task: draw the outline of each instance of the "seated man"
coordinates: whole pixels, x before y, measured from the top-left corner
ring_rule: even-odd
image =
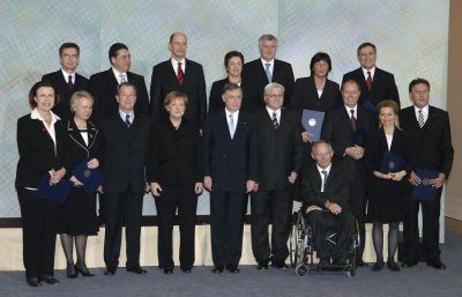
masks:
[[[351,198],[352,182],[349,168],[342,162],[331,163],[334,153],[331,146],[328,142],[321,140],[313,145],[311,155],[316,163],[306,170],[305,174],[302,180],[302,194],[304,206],[307,210],[307,217],[313,230],[315,248],[320,259],[319,266],[322,267],[330,264],[330,258],[334,258],[334,264],[341,265],[345,265],[351,236],[353,235],[355,218],[351,211]],[[329,246],[329,242],[326,239],[327,231],[333,230],[336,234],[335,244],[332,250]]]

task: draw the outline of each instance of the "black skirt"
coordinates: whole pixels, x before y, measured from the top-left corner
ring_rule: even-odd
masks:
[[[77,188],[73,187],[68,198],[61,208],[59,225],[58,230],[59,234],[64,233],[74,236],[81,235],[96,235],[99,229],[96,211],[96,194],[90,195],[81,187]]]
[[[401,182],[395,182],[393,181],[380,179],[376,177],[372,177],[369,185],[368,194],[369,202],[367,215],[370,221],[375,222],[373,221],[384,223],[395,223],[403,221],[406,210],[407,202],[410,197],[410,187],[406,177]]]

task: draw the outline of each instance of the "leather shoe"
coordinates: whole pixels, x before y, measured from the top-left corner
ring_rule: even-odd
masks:
[[[402,262],[401,266],[404,268],[409,268],[417,265],[419,263],[415,260],[406,260]]]
[[[387,267],[392,271],[400,271],[400,269],[398,265],[395,261],[391,260],[392,261],[387,261]]]
[[[187,273],[191,273],[192,271],[192,267],[181,267],[182,272]]]
[[[226,269],[231,273],[239,273],[240,270],[239,269],[237,265],[227,265]]]
[[[40,278],[40,280],[48,284],[55,284],[60,282],[52,276],[48,275],[42,275]]]
[[[132,272],[136,274],[146,274],[147,272],[147,271],[139,266],[135,266],[131,267],[128,267],[126,268],[127,272]],[[173,268],[172,269],[173,271]]]
[[[276,268],[279,269],[287,269],[288,267],[285,263],[285,262],[281,260],[276,260],[278,261],[272,261],[271,266]]]
[[[173,267],[165,267],[163,270],[164,274],[173,274]]]
[[[267,270],[268,269],[268,265],[269,261],[267,258],[267,260],[261,261],[260,260],[257,264],[257,270],[261,270],[263,269]]]
[[[446,269],[446,265],[443,263],[442,263],[440,259],[432,259],[427,261],[427,265],[439,270],[444,270]]]
[[[40,280],[36,277],[29,277],[31,278],[26,278],[27,284],[32,287],[37,287],[41,286],[41,284]]]
[[[224,269],[224,266],[222,265],[217,265],[219,266],[214,266],[214,269],[213,267],[212,272],[216,274],[221,273],[223,273]]]
[[[372,266],[371,270],[374,271],[378,271],[382,270],[384,266],[384,262],[383,261],[379,261],[377,262]]]
[[[116,272],[118,268],[118,266],[116,265],[111,265],[113,266],[108,266],[106,267],[106,271],[103,273],[106,275],[114,275]]]
[[[82,276],[87,277],[93,277],[94,275],[88,269],[85,264],[76,264],[75,266],[76,274],[80,273]]]
[[[78,274],[73,264],[67,264],[66,271],[66,277],[72,279],[76,278]]]

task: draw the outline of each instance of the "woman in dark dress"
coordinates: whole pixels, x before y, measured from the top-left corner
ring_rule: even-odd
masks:
[[[71,109],[75,116],[67,122],[68,142],[67,149],[65,155],[65,162],[68,172],[68,176],[73,185],[72,189],[68,198],[62,207],[60,216],[59,229],[60,236],[67,263],[66,274],[67,278],[76,278],[79,272],[84,276],[94,276],[89,271],[86,265],[85,258],[87,239],[87,235],[96,235],[98,230],[96,211],[96,193],[88,194],[83,187],[83,185],[75,176],[71,175],[72,170],[82,163],[87,161],[87,167],[90,169],[98,168],[99,164],[97,157],[99,150],[99,141],[98,130],[95,126],[89,119],[91,115],[94,101],[92,96],[87,91],[77,91],[72,96],[70,101]],[[76,248],[77,260],[74,266],[73,251],[74,243]]]
[[[64,123],[50,110],[59,102],[59,98],[53,85],[47,82],[37,82],[31,89],[29,95],[29,104],[33,108],[32,112],[18,119],[17,126],[17,142],[19,153],[19,161],[17,167],[15,186],[18,194],[23,228],[23,258],[27,283],[34,287],[40,286],[42,281],[52,285],[59,282],[53,277],[54,271],[55,244],[58,222],[59,204],[39,194],[39,185],[43,177],[49,173],[50,179],[48,183],[52,186],[58,184],[66,173],[64,165],[64,152],[66,148],[66,133]]]
[[[201,150],[202,140],[196,125],[183,117],[186,109],[188,99],[184,93],[173,91],[168,94],[164,101],[164,105],[170,117],[153,123],[147,166],[147,177],[150,184],[150,188],[155,200],[159,220],[158,243],[158,251],[159,267],[164,269],[164,273],[169,274],[173,272],[174,263],[172,257],[172,232],[176,210],[178,209],[178,216],[180,232],[180,266],[182,271],[187,273],[191,271],[194,264],[195,226],[197,198],[203,189],[202,181],[203,177],[202,170],[202,155]]]
[[[379,103],[378,107],[380,128],[371,134],[366,141],[366,164],[371,173],[371,179],[368,184],[368,192],[369,198],[368,215],[373,224],[373,242],[377,260],[371,270],[378,271],[384,267],[383,252],[383,224],[389,224],[388,239],[388,256],[387,265],[390,270],[395,271],[399,271],[399,267],[394,260],[398,244],[399,224],[404,218],[406,201],[410,188],[407,178],[411,168],[408,138],[405,132],[400,129],[399,125],[398,116],[399,108],[395,101],[390,100],[386,100]]]

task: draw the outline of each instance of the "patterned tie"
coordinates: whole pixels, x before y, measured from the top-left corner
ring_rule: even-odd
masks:
[[[74,88],[74,84],[72,79],[72,75],[69,75],[68,78],[68,88],[72,90]]]
[[[322,179],[321,192],[324,192],[325,187],[327,179],[327,171],[325,170],[323,170],[321,171],[322,175],[321,177]]]
[[[131,126],[130,115],[128,114],[126,114],[125,123],[127,127],[130,127]]]
[[[279,123],[277,119],[277,113],[275,112],[273,112],[272,119],[273,126],[275,130],[278,129],[279,125]]]
[[[369,71],[367,71],[368,77],[367,75],[366,84],[368,91],[371,91],[372,87],[372,83],[373,83],[371,75],[371,72]]]
[[[234,118],[233,114],[229,114],[229,130],[231,138],[232,139],[233,139],[235,132],[235,127]]]
[[[354,109],[350,109],[351,116],[350,119],[353,130],[354,132],[356,129],[356,121],[355,114],[354,116],[355,111]]]
[[[127,78],[125,74],[121,73],[119,76],[120,80],[120,84],[121,83],[127,82]]]
[[[425,125],[425,121],[424,116],[421,108],[420,110],[419,108],[418,113],[418,123],[420,128],[421,128]]]
[[[271,64],[269,63],[265,63],[265,72],[269,83],[273,82],[272,81],[272,74],[270,70],[270,68]]]
[[[178,62],[177,75],[177,81],[180,86],[183,82],[184,78],[184,73],[181,66],[182,66],[182,63],[180,62]]]

